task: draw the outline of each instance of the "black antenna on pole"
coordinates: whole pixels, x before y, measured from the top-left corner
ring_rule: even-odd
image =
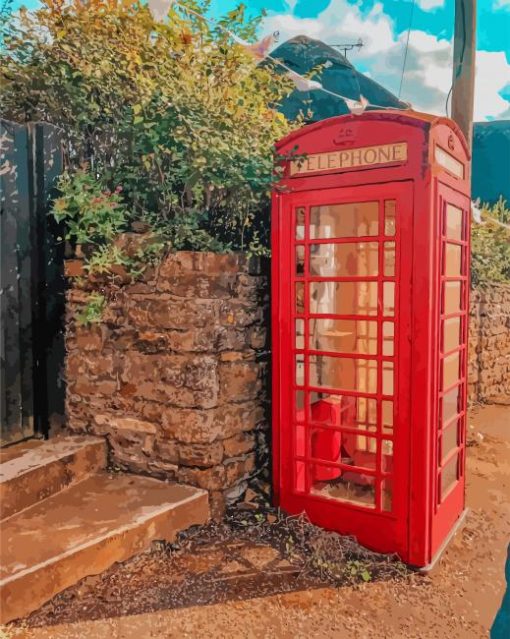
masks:
[[[344,57],[347,58],[347,52],[357,48],[359,52],[359,50],[365,45],[360,37],[356,43],[329,44],[329,46],[340,49],[343,53]]]

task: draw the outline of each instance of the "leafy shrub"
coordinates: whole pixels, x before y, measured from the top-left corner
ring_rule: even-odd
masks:
[[[73,174],[64,171],[58,182],[58,189],[61,195],[53,201],[52,212],[57,222],[65,222],[67,231],[66,239],[78,244],[103,244],[111,241],[122,231],[126,228],[127,220],[127,209],[121,198],[121,187],[117,187],[114,192],[103,190],[100,182],[84,169],[79,169]]]
[[[261,67],[220,28],[211,29],[200,19],[174,6],[165,25],[154,22],[147,8],[141,2],[128,0],[43,0],[42,8],[29,12],[23,10],[12,19],[0,54],[1,108],[4,116],[18,121],[45,120],[63,129],[69,173],[65,186],[72,192],[77,209],[64,209],[80,242],[90,222],[79,222],[79,216],[91,213],[90,206],[77,196],[82,184],[91,185],[83,172],[74,172],[86,162],[101,192],[114,192],[117,183],[124,187],[118,198],[125,205],[111,208],[112,224],[107,230],[103,217],[96,227],[110,233],[121,226],[119,215],[129,212],[128,221],[146,220],[176,248],[205,250],[260,249],[267,245],[268,194],[274,179],[272,144],[290,130],[290,124],[275,108],[291,88],[290,81],[268,65]],[[247,20],[242,6],[219,23],[245,39],[253,38],[257,22]],[[197,12],[206,12],[208,0],[182,0]]]
[[[501,198],[494,206],[483,205],[482,210],[482,224],[473,224],[472,231],[471,279],[474,287],[490,282],[510,282],[510,229],[493,222],[491,218],[496,220],[510,227],[510,210],[506,205],[505,199]]]

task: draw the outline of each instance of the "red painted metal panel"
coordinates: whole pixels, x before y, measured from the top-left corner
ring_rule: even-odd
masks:
[[[277,146],[283,156],[296,152],[308,154],[307,175],[300,174],[301,168],[287,161],[286,175],[273,197],[272,329],[273,333],[273,473],[276,503],[289,512],[307,511],[312,521],[327,528],[356,535],[360,542],[382,552],[398,552],[406,562],[420,566],[428,564],[462,511],[464,489],[466,360],[469,233],[469,158],[464,141],[451,121],[421,114],[371,113],[359,117],[343,116],[300,129]],[[458,373],[457,413],[442,420],[443,403],[451,413],[452,390],[441,381]],[[445,285],[450,299],[458,283],[462,290],[462,312],[447,312],[444,307]],[[399,162],[389,162],[391,145],[400,145]],[[377,165],[366,165],[374,158],[383,158]]]

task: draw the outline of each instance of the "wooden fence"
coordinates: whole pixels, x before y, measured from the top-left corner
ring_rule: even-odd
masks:
[[[1,444],[12,443],[34,435],[47,436],[50,427],[63,419],[64,411],[63,363],[64,359],[63,325],[65,281],[63,275],[63,242],[57,240],[59,230],[48,214],[48,205],[56,180],[62,169],[62,152],[60,135],[56,128],[47,124],[33,124],[21,125],[0,119],[0,305],[1,309],[0,340],[1,361],[0,376]]]

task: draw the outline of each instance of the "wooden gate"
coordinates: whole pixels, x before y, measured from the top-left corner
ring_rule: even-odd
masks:
[[[1,358],[0,377],[1,445],[18,441],[34,435],[47,436],[51,423],[62,419],[64,412],[64,393],[62,373],[64,346],[62,321],[64,308],[63,243],[56,241],[58,230],[48,212],[48,204],[55,181],[62,169],[62,156],[60,135],[56,128],[47,124],[20,125],[0,119],[0,308],[0,348]]]

